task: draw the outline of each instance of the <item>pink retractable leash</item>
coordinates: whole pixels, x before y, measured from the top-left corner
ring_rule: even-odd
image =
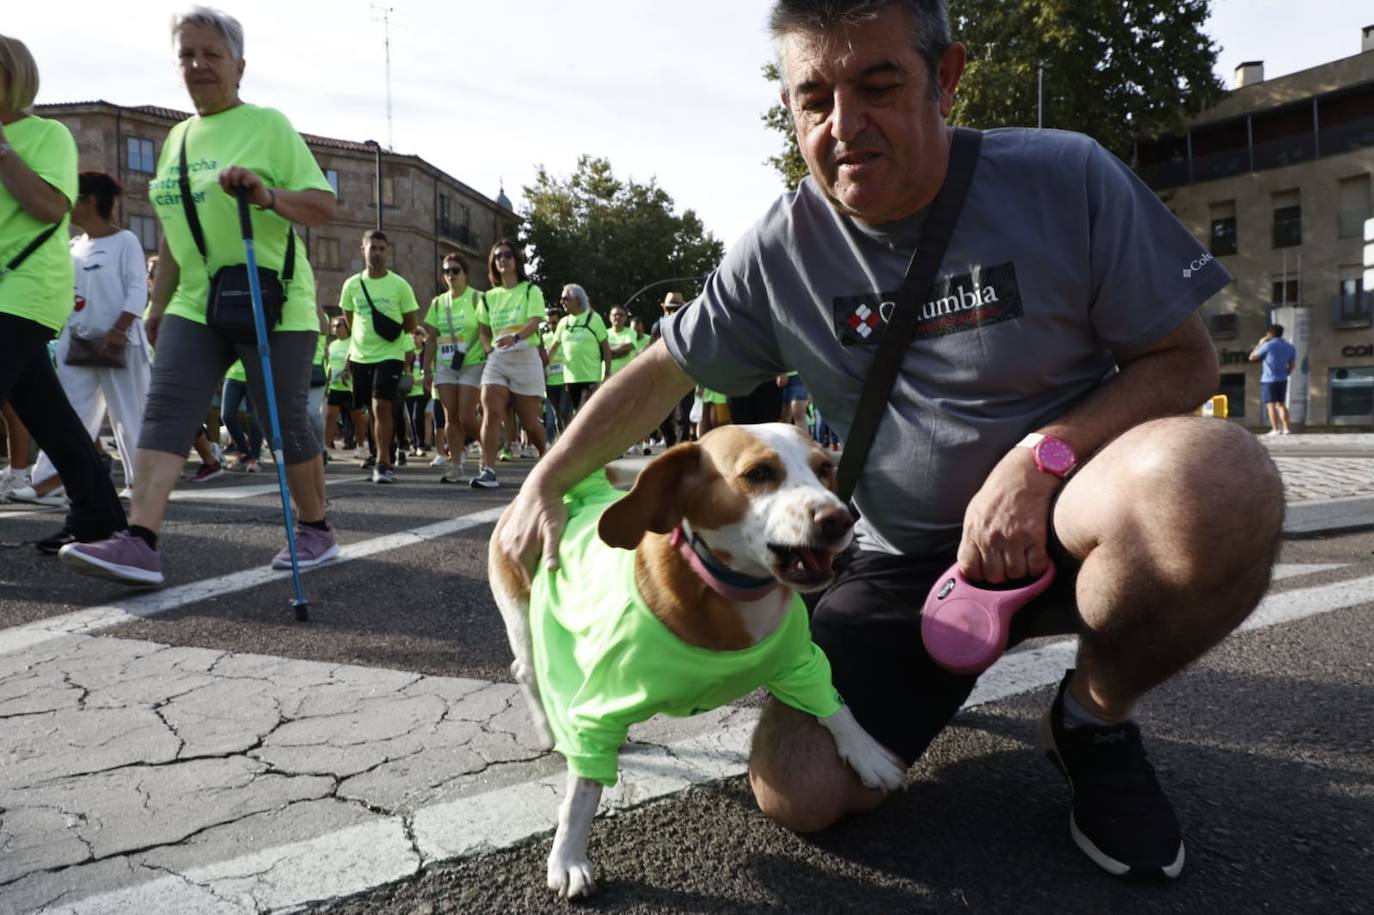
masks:
[[[995,590],[970,582],[960,571],[957,563],[937,579],[923,606],[921,626],[922,639],[931,658],[944,669],[961,674],[977,674],[991,666],[1003,653],[1007,645],[1012,617],[1018,610],[1047,589],[1054,579],[1055,569],[1051,561],[1042,576],[1027,585],[1013,589]]]

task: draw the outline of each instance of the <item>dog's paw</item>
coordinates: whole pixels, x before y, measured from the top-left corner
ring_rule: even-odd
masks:
[[[548,859],[547,869],[548,887],[556,892],[561,898],[572,899],[586,898],[596,890],[592,865],[585,857],[562,856],[555,852]]]
[[[534,715],[532,723],[534,736],[533,746],[537,751],[549,751],[555,748],[555,739],[547,719],[542,713]]]
[[[875,740],[870,738],[857,746],[851,747],[841,753],[843,759],[856,773],[865,787],[890,792],[898,790],[905,785],[907,771],[904,762],[897,756]]]

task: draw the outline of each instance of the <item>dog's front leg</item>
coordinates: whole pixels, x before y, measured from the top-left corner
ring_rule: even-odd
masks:
[[[857,721],[847,706],[842,706],[834,715],[817,719],[832,735],[839,755],[855,772],[867,788],[894,791],[904,786],[906,778],[906,768],[902,760],[871,736]]]
[[[587,843],[589,831],[597,809],[602,792],[601,783],[578,777],[569,769],[565,798],[560,808],[558,825],[547,865],[548,886],[564,898],[573,899],[589,896],[595,889],[593,870],[587,856]]]

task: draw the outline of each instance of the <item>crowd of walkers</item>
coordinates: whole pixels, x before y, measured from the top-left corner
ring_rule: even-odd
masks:
[[[64,526],[37,545],[81,572],[146,586],[165,580],[159,540],[171,492],[181,479],[202,483],[227,471],[258,472],[264,456],[266,389],[250,316],[231,292],[247,276],[237,197],[248,199],[262,287],[286,481],[295,507],[298,559],[305,568],[334,559],[340,547],[325,510],[325,465],[337,440],[378,484],[393,484],[397,466],[432,449],[442,483],[497,488],[497,465],[518,455],[539,458],[601,382],[623,368],[658,336],[619,304],[608,310],[609,325],[579,284],[567,284],[551,304],[527,274],[522,248],[505,238],[490,247],[483,283],[473,284],[467,259],[454,251],[441,259],[445,289],[423,308],[408,281],[390,269],[388,238],[378,229],[362,236],[363,270],[345,281],[333,319],[318,304],[313,273],[295,226],[318,226],[335,219],[336,195],[298,132],[280,112],[241,100],[245,37],[237,19],[197,6],[173,19],[172,38],[183,84],[196,113],[170,130],[148,190],[162,230],[158,253],[145,262],[139,239],[114,221],[122,186],[105,172],[79,170],[77,147],[65,125],[29,113],[39,85],[38,67],[22,41],[0,35],[0,393],[9,462],[0,477],[0,500],[69,506]],[[795,377],[786,377],[737,402],[706,390],[684,399],[637,451],[690,439],[727,420],[808,422],[805,389]],[[117,493],[100,435],[107,420],[124,473]],[[675,291],[663,300],[665,316],[685,304]],[[275,568],[290,566],[285,546],[270,560]],[[183,474],[192,449],[201,461],[193,473]]]

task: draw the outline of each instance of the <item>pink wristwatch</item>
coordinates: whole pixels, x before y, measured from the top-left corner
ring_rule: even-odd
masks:
[[[1030,433],[1018,443],[1017,447],[1023,447],[1031,450],[1038,469],[1066,480],[1078,467],[1078,458],[1076,452],[1069,443],[1055,436],[1038,433]]]

